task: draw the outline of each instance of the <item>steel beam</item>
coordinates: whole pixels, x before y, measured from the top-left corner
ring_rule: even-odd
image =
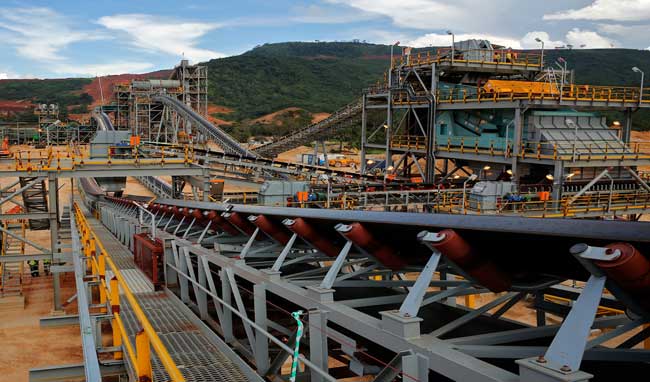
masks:
[[[51,367],[35,368],[29,370],[29,382],[67,382],[76,381],[83,382],[85,378],[84,365],[82,364],[73,364],[71,365],[53,366]],[[127,374],[127,371],[123,363],[118,363],[101,365],[100,368],[101,377],[106,378],[123,376]]]

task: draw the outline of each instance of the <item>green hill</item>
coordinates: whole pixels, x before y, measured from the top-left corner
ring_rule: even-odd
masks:
[[[83,78],[70,78],[66,79],[48,79],[44,80],[36,79],[14,80],[0,80],[0,100],[29,100],[34,104],[48,103],[49,104],[59,104],[61,112],[61,118],[66,118],[68,113],[67,106],[79,105],[75,112],[86,110],[88,105],[92,104],[93,98],[88,94],[83,91],[83,87],[93,81],[91,79]],[[23,120],[28,116],[22,115],[17,116]]]
[[[300,107],[312,112],[332,112],[362,94],[363,89],[381,78],[388,65],[389,47],[381,45],[346,43],[285,43],[264,45],[238,56],[212,60],[207,63],[209,75],[209,97],[211,102],[232,108],[236,111],[225,118],[237,120],[257,117],[288,107]]]
[[[210,61],[206,63],[209,69],[209,99],[211,103],[226,106],[233,109],[232,113],[217,115],[234,123],[228,128],[238,136],[271,133],[282,134],[308,119],[309,113],[331,112],[360,96],[364,88],[382,79],[387,68],[390,47],[386,45],[346,42],[289,42],[262,45],[240,55]],[[630,49],[601,49],[597,50],[549,50],[545,52],[547,63],[551,63],[561,56],[567,61],[569,69],[575,69],[575,83],[588,83],[596,85],[615,85],[638,86],[640,77],[630,69],[635,65],[650,75],[650,52]],[[0,100],[32,99],[34,103],[60,103],[62,111],[68,105],[86,105],[90,103],[89,96],[81,90],[91,79],[64,79],[60,80],[14,80],[0,81]],[[252,121],[258,117],[290,107],[297,107],[305,110],[305,114],[297,118],[285,118],[281,128]],[[634,119],[635,129],[650,130],[650,112],[637,112]],[[607,113],[610,118],[621,118],[617,113]]]

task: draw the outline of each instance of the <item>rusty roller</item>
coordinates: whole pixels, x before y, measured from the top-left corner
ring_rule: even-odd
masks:
[[[172,206],[170,210],[170,211],[174,216],[176,218],[180,220],[182,217],[181,210],[182,208],[179,209],[177,206]]]
[[[650,261],[638,251],[635,247],[628,243],[619,243],[610,244],[606,246],[608,254],[613,254],[615,250],[620,250],[620,256],[614,260],[610,261],[594,261],[595,264],[606,273],[607,277],[613,280],[627,292],[633,295],[642,297],[641,302],[646,308],[650,307],[650,274]]]
[[[335,245],[327,238],[317,232],[311,225],[301,218],[294,219],[285,219],[282,223],[292,231],[316,248],[328,256],[333,257],[337,257],[341,249]]]
[[[197,208],[192,211],[192,217],[196,219],[198,221],[204,221],[204,216],[203,211]]]
[[[430,244],[456,265],[466,272],[480,284],[493,292],[501,292],[510,289],[512,282],[511,277],[490,260],[483,257],[464,239],[456,232],[450,229],[446,229],[438,233],[437,237],[439,241],[432,241]]]
[[[389,268],[397,271],[407,265],[394,248],[378,240],[361,224],[357,222],[350,224],[339,224],[334,228],[345,237],[359,247],[377,259],[380,263]]]
[[[239,229],[247,235],[252,236],[256,228],[247,220],[243,216],[236,212],[226,212],[221,215],[231,224]]]
[[[252,215],[247,218],[251,222],[261,230],[278,242],[284,245],[288,243],[290,237],[284,228],[273,221],[269,219],[263,215]]]
[[[219,213],[215,211],[206,211],[206,219],[210,220],[214,226],[229,234],[233,236],[237,236],[241,234],[238,230],[234,227],[223,217]]]

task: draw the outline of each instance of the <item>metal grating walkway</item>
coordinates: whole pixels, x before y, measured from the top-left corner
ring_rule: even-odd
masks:
[[[248,380],[236,364],[226,357],[193,323],[164,292],[154,292],[153,286],[144,274],[135,265],[131,252],[124,246],[96,219],[86,210],[82,208],[89,224],[120,270],[134,295],[183,375],[187,382],[232,381],[244,381]],[[135,345],[135,335],[141,328],[135,315],[126,298],[122,298],[121,313],[131,343]],[[162,364],[152,350],[153,382],[167,382],[169,378]],[[113,276],[107,272],[107,279]]]

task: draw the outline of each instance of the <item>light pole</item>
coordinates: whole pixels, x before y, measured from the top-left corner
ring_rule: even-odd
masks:
[[[643,98],[644,82],[644,72],[640,69],[637,67],[633,67],[632,70],[637,73],[640,73],[641,75],[640,89],[639,100],[639,104],[640,106]]]
[[[463,190],[462,209],[462,213],[464,214],[466,209],[465,205],[466,201],[466,186],[468,182],[473,181],[477,179],[477,175],[476,174],[472,174],[468,179],[464,181],[463,186]]]
[[[544,63],[544,41],[539,38],[535,38],[535,41],[539,43],[541,43],[541,54],[540,61],[541,65],[540,68],[543,69]]]
[[[400,43],[400,41],[398,41],[396,42],[390,46],[390,61],[388,77],[388,83],[389,89],[392,85],[392,79],[393,59],[393,52],[394,46],[399,45]]]
[[[449,30],[447,30],[447,34],[450,35],[451,35],[452,39],[451,52],[451,61],[452,67],[454,63],[455,49],[455,36],[453,32]]]

